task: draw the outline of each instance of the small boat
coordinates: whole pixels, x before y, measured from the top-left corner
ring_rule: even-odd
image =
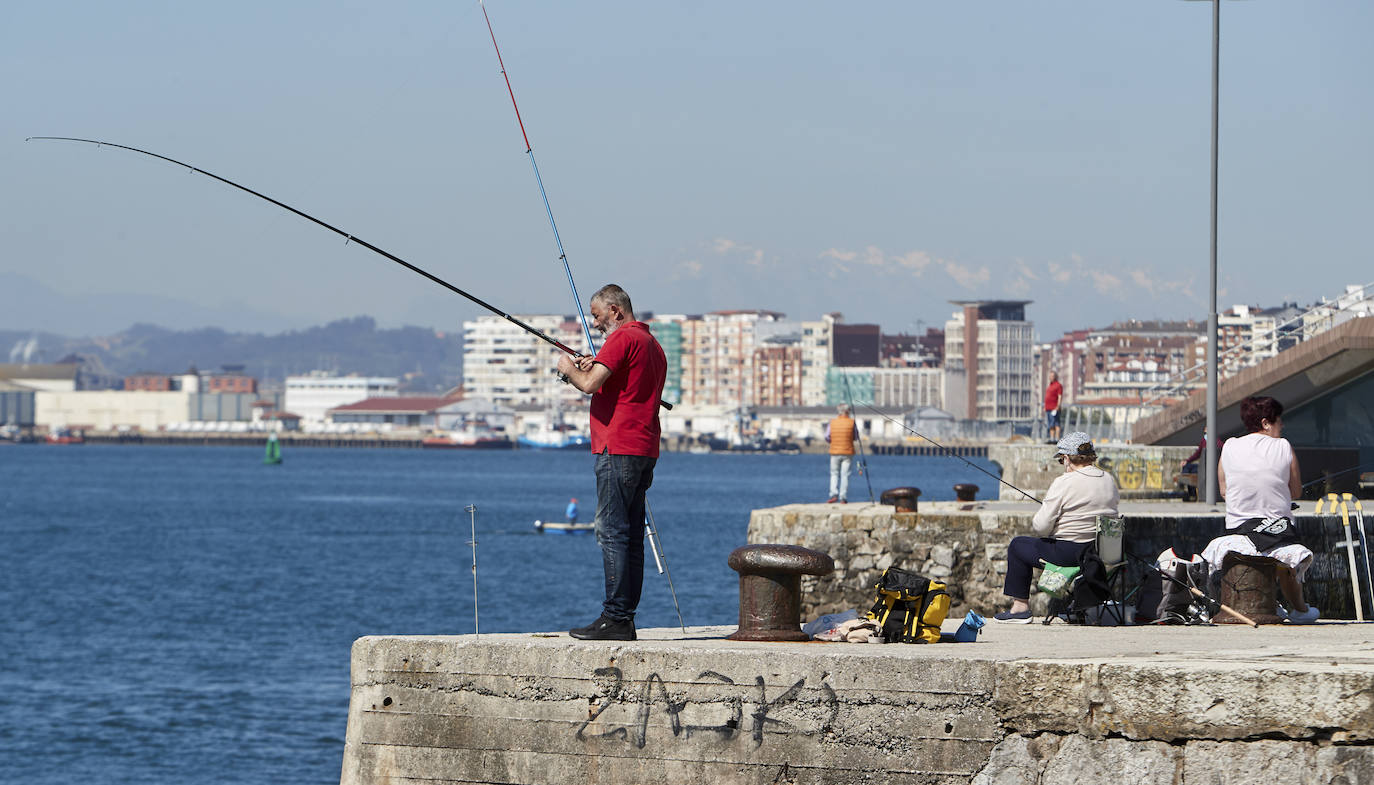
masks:
[[[271,434],[268,438],[266,445],[266,450],[263,461],[266,465],[276,465],[281,464],[283,460],[279,441],[276,434]]]
[[[595,532],[595,522],[544,522],[537,519],[534,523],[535,530],[540,533],[565,535],[588,534]]]
[[[421,440],[421,448],[462,449],[511,449],[514,445],[502,429],[490,427],[484,420],[479,419],[468,422],[456,429],[444,431],[435,431],[432,435]]]
[[[551,437],[539,436],[518,436],[518,447],[526,449],[550,449],[554,450],[569,449],[588,449],[590,445],[590,440],[587,436],[580,434],[571,434],[567,435]]]
[[[50,444],[80,444],[84,443],[84,435],[82,431],[78,430],[73,430],[63,427],[57,427],[49,430],[44,440]]]

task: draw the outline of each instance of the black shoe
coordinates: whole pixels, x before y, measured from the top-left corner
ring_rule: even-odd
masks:
[[[588,626],[570,630],[569,634],[574,638],[584,640],[612,640],[633,641],[637,639],[633,620],[628,620],[617,622],[602,616]]]

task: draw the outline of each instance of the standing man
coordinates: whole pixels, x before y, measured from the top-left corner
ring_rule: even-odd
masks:
[[[559,357],[557,370],[581,391],[592,394],[590,410],[591,439],[597,487],[596,535],[604,556],[605,594],[601,616],[590,625],[570,630],[571,637],[589,640],[636,640],[634,619],[643,583],[645,494],[652,483],[654,467],[659,454],[660,428],[658,408],[666,378],[667,363],[664,352],[645,323],[635,320],[630,299],[621,287],[610,283],[594,293],[589,304],[593,327],[608,337],[596,356]]]
[[[565,514],[566,522],[570,524],[576,524],[579,513],[577,501],[578,501],[575,497],[571,498],[565,510]]]
[[[1050,443],[1055,443],[1059,440],[1061,431],[1059,410],[1063,390],[1058,378],[1057,372],[1051,372],[1050,380],[1045,393],[1045,401],[1046,421]]]
[[[852,469],[852,463],[855,452],[854,446],[857,430],[848,404],[840,404],[837,409],[838,416],[831,420],[826,427],[826,438],[829,443],[830,465],[830,493],[827,503],[847,503],[848,480]]]

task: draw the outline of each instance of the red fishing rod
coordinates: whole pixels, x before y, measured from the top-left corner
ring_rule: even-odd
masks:
[[[513,91],[484,3],[479,0],[498,61],[515,114],[528,157],[530,161],[548,219],[567,278],[588,346],[593,355],[597,352],[597,346],[590,330],[561,240],[530,142]],[[685,635],[686,631],[670,573],[667,569],[651,508],[646,497],[645,506],[645,524],[647,537],[659,572],[666,575],[682,631]],[[660,399],[659,404],[666,409],[672,409],[672,405]]]
[[[356,243],[464,297],[479,306],[505,319],[538,338],[543,340],[569,355],[578,356],[578,352],[508,313],[436,276],[431,273],[356,236],[287,204],[228,179],[178,160],[142,149],[104,141],[79,138],[36,136],[25,140],[71,141],[127,150],[171,163],[214,179],[278,206],[346,238],[347,241]]]

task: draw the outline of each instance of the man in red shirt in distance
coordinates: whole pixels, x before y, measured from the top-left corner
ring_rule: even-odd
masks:
[[[574,638],[594,640],[636,640],[634,617],[642,590],[644,553],[645,493],[652,483],[654,466],[659,453],[660,428],[658,408],[666,378],[667,363],[664,352],[645,323],[635,319],[629,297],[621,287],[610,283],[594,293],[589,304],[593,326],[608,337],[596,356],[559,357],[557,370],[582,392],[591,393],[591,441],[597,486],[596,535],[604,556],[605,594],[601,616],[589,626],[569,630]]]
[[[1051,372],[1050,380],[1045,393],[1045,406],[1048,437],[1052,444],[1059,440],[1061,431],[1059,410],[1063,389],[1056,372]]]

